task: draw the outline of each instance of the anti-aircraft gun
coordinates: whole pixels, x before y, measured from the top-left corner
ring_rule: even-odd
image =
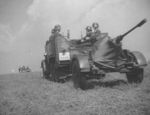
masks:
[[[106,73],[113,72],[125,73],[127,77],[128,82],[131,83],[141,83],[143,79],[144,73],[144,68],[147,64],[147,62],[144,56],[141,52],[137,51],[130,51],[126,49],[123,49],[122,46],[121,42],[127,34],[128,34],[134,30],[138,27],[141,27],[145,22],[146,24],[146,18],[139,23],[131,29],[125,33],[113,39],[112,39],[106,34],[102,34],[98,37],[96,42],[94,43],[92,47],[88,48],[88,50],[83,50],[87,48],[83,47],[79,49],[77,48],[70,52],[74,52],[72,54],[72,75],[74,86],[83,89],[85,89],[87,84],[86,80],[88,79],[95,78],[100,78],[100,77],[105,75]]]

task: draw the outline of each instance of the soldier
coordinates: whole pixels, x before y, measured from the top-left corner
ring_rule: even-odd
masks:
[[[51,42],[55,42],[54,41],[55,36],[54,38],[55,34],[55,33],[59,33],[61,28],[60,25],[55,25],[53,29],[51,30],[51,34],[49,38],[49,41],[46,41],[46,45],[45,46],[50,42],[52,43],[53,46],[55,44]]]
[[[101,31],[99,29],[99,24],[95,22],[92,24],[93,30],[94,28],[93,37],[97,38],[101,33]]]
[[[88,26],[86,28],[86,36],[81,39],[81,42],[90,41],[92,34],[92,27]]]
[[[54,29],[54,33],[60,33],[61,30],[61,26],[59,25],[55,25]]]
[[[51,31],[51,34],[54,34],[55,32],[55,30],[53,28]]]

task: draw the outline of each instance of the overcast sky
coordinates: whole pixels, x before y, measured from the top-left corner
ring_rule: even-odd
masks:
[[[92,22],[98,22],[100,26],[101,32],[108,32],[112,38],[127,31],[129,29],[135,25],[145,17],[148,21],[145,25],[139,28],[124,38],[123,43],[123,47],[132,50],[136,50],[141,51],[145,55],[147,59],[150,58],[150,0],[0,0],[0,73],[4,73],[17,72],[18,66],[23,65],[29,66],[34,71],[40,69],[40,63],[43,57],[44,51],[44,46],[45,42],[48,38],[51,30],[55,24],[62,24],[62,33],[66,34],[67,29],[70,29],[71,37],[75,39],[79,39],[82,30],[83,34],[86,26],[92,24]]]

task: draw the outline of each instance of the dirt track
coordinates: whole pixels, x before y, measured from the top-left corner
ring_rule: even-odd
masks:
[[[64,83],[55,83],[42,78],[39,72],[29,73],[12,74],[6,75],[0,75],[0,115],[150,115],[150,76],[149,67],[146,69],[144,81],[138,86],[135,84],[127,84],[125,76],[113,75],[107,76],[104,80],[103,85],[96,85],[94,88],[83,91],[79,89],[75,90],[71,81]]]

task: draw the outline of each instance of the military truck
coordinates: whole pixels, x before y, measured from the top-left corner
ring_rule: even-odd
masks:
[[[144,56],[141,52],[137,51],[131,51],[122,48],[122,44],[121,42],[125,36],[131,32],[138,27],[140,27],[146,22],[146,18],[139,23],[131,29],[122,35],[119,36],[113,39],[110,38],[107,33],[103,33],[98,36],[95,41],[93,45],[87,45],[87,43],[80,44],[82,45],[80,46],[78,45],[70,50],[72,56],[71,61],[72,74],[73,82],[75,87],[78,88],[84,89],[86,84],[86,79],[94,78],[98,78],[102,76],[105,76],[106,73],[113,72],[125,73],[128,81],[130,83],[141,83],[143,79],[144,69],[144,68],[147,64],[147,62]]]

